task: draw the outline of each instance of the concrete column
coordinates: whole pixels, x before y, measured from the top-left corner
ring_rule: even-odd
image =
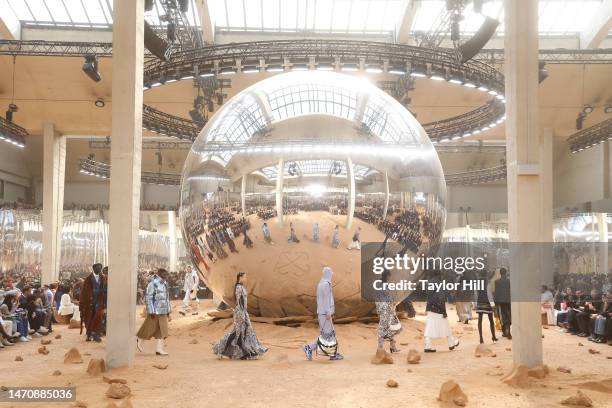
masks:
[[[609,241],[608,234],[607,213],[597,213],[597,219],[599,239],[599,263],[600,267],[597,273],[608,274],[609,254]]]
[[[388,173],[389,172],[385,171],[384,176],[384,192],[385,196],[384,200],[384,206],[383,210],[382,219],[386,219],[388,208],[390,195],[389,190],[389,182]]]
[[[276,200],[277,218],[278,222],[282,225],[284,220],[283,213],[283,196],[284,174],[284,158],[280,158],[277,170],[276,191]]]
[[[550,215],[550,210],[544,208],[541,189],[543,181],[542,170],[539,166],[540,156],[539,152],[540,138],[538,116],[538,2],[524,2],[505,0],[505,89],[507,118],[506,125],[507,142],[508,194],[508,212],[510,243],[550,241],[551,230],[542,232],[542,217]],[[540,314],[539,291],[541,272],[541,266],[536,256],[530,264],[511,253],[510,272],[512,303],[513,358],[515,364],[523,364],[531,367],[542,364],[541,318]]]
[[[242,213],[245,218],[247,214],[246,211],[246,194],[247,180],[248,174],[247,176],[246,174],[242,176],[241,183],[241,203]]]
[[[347,167],[348,194],[348,203],[347,214],[346,229],[350,229],[353,220],[355,208],[355,178],[354,167],[351,158],[347,157],[346,163]]]
[[[176,222],[176,213],[173,211],[167,211],[168,221],[168,229],[169,233],[170,249],[169,270],[173,272],[177,271],[177,262],[178,258],[177,253],[177,245]]]
[[[61,235],[63,223],[63,212],[65,169],[66,141],[65,137],[56,134],[53,124],[46,122],[43,126],[43,190],[42,237],[43,241],[41,283],[46,284],[58,280],[60,269],[61,247]]]
[[[135,349],[136,277],[138,262],[138,237],[139,221],[141,157],[142,142],[143,62],[144,51],[143,40],[144,5],[142,0],[129,1],[115,0],[113,16],[112,118],[111,168],[109,230],[109,267],[106,363],[108,367],[133,366]]]

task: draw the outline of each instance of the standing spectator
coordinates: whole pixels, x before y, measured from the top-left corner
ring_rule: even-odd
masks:
[[[502,329],[502,336],[512,340],[511,331],[511,315],[510,292],[510,282],[507,276],[507,270],[504,268],[500,268],[500,278],[494,282],[494,301],[500,317]]]
[[[107,283],[106,278],[102,273],[102,264],[97,263],[93,265],[93,272],[85,278],[81,292],[79,306],[81,317],[81,334],[84,323],[86,327],[86,341],[92,341],[101,342],[100,334],[101,334],[104,313],[106,308],[106,301]]]

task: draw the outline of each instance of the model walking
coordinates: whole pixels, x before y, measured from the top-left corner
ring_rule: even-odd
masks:
[[[334,248],[338,248],[340,244],[339,233],[339,227],[340,226],[336,225],[333,231],[332,240],[332,247]]]
[[[182,304],[182,308],[179,314],[185,315],[190,308],[193,315],[197,315],[198,311],[199,301],[197,297],[197,294],[199,286],[199,277],[196,271],[190,266],[188,265],[184,280],[184,288],[185,293]]]
[[[343,356],[338,351],[337,339],[335,334],[335,330],[333,324],[333,315],[335,311],[335,307],[331,281],[333,273],[332,269],[327,266],[323,268],[323,275],[317,287],[317,312],[320,331],[320,335],[312,343],[305,345],[303,349],[307,359],[312,360],[313,351],[320,351],[325,355],[330,357],[330,360],[342,360]]]
[[[233,318],[234,322],[232,330],[223,336],[221,340],[213,346],[213,351],[220,359],[224,356],[233,359],[255,359],[265,353],[268,350],[260,344],[257,338],[249,318],[247,310],[247,293],[245,285],[247,280],[246,272],[238,272],[235,285],[235,298],[236,304],[234,310]]]
[[[159,268],[149,282],[146,288],[145,300],[147,311],[147,316],[140,328],[137,334],[137,347],[139,351],[143,352],[143,341],[148,340],[153,337],[157,339],[156,346],[156,355],[169,355],[164,349],[164,339],[168,337],[168,323],[171,319],[171,307],[167,281],[168,273],[164,268]]]
[[[315,222],[313,225],[313,241],[318,243],[320,235],[320,230],[318,222]]]
[[[401,324],[395,312],[395,308],[389,291],[385,289],[385,290],[376,291],[376,302],[375,302],[377,313],[379,317],[378,336],[378,349],[384,349],[384,340],[390,340],[390,353],[396,353],[400,351],[397,347],[394,337],[401,332]],[[383,283],[387,283],[391,275],[390,271],[386,270],[381,274],[381,279]]]
[[[447,314],[445,306],[445,293],[435,290],[428,290],[427,295],[427,300],[426,309],[427,315],[424,333],[425,345],[424,352],[436,352],[436,349],[432,348],[431,339],[434,338],[447,337],[449,350],[454,350],[459,344],[459,340],[454,338],[447,318]],[[441,278],[441,272],[435,269],[431,274],[430,282],[440,282]]]
[[[488,317],[491,334],[493,343],[498,341],[495,332],[495,328],[493,314],[493,307],[494,303],[488,280],[486,275],[486,271],[482,271],[480,278],[484,283],[485,289],[475,291],[474,296],[475,305],[474,310],[478,316],[478,327],[480,343],[484,343],[483,339],[482,326],[483,315],[486,314]]]
[[[262,226],[262,231],[265,242],[269,244],[273,244],[271,237],[271,234],[268,226],[267,223],[264,222]]]

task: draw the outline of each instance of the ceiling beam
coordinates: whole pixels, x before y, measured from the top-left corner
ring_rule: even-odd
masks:
[[[397,26],[396,42],[399,44],[407,44],[412,39],[411,35],[411,31],[417,11],[421,4],[421,0],[403,0],[401,9],[400,16]]]
[[[202,31],[202,35],[203,41],[207,44],[214,44],[215,40],[215,31],[214,22],[211,10],[209,4],[211,0],[196,0],[196,5],[197,5],[200,18],[200,26]]]
[[[585,27],[584,31],[580,33],[580,47],[583,49],[594,49],[599,47],[604,39],[605,39],[612,28],[612,0],[604,0],[598,8],[592,19]]]

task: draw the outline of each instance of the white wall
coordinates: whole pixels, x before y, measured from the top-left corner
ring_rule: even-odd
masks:
[[[507,213],[507,189],[505,184],[485,184],[483,185],[455,186],[447,186],[447,211],[452,212],[459,212],[461,206],[465,210],[471,206],[471,212],[496,213]]]
[[[144,204],[174,206],[178,204],[180,196],[180,186],[162,186],[145,184],[142,188],[141,203]]]
[[[555,208],[570,206],[575,206],[587,202],[604,199],[604,178],[603,149],[607,148],[606,144],[599,145],[585,150],[576,154],[572,154],[567,147],[567,143],[563,143],[555,145],[553,188],[553,202]]]
[[[31,184],[31,175],[26,165],[25,154],[24,150],[0,141],[0,179],[4,185],[4,196],[0,197],[0,201],[14,202],[20,200],[26,201],[27,195],[27,190]]]

